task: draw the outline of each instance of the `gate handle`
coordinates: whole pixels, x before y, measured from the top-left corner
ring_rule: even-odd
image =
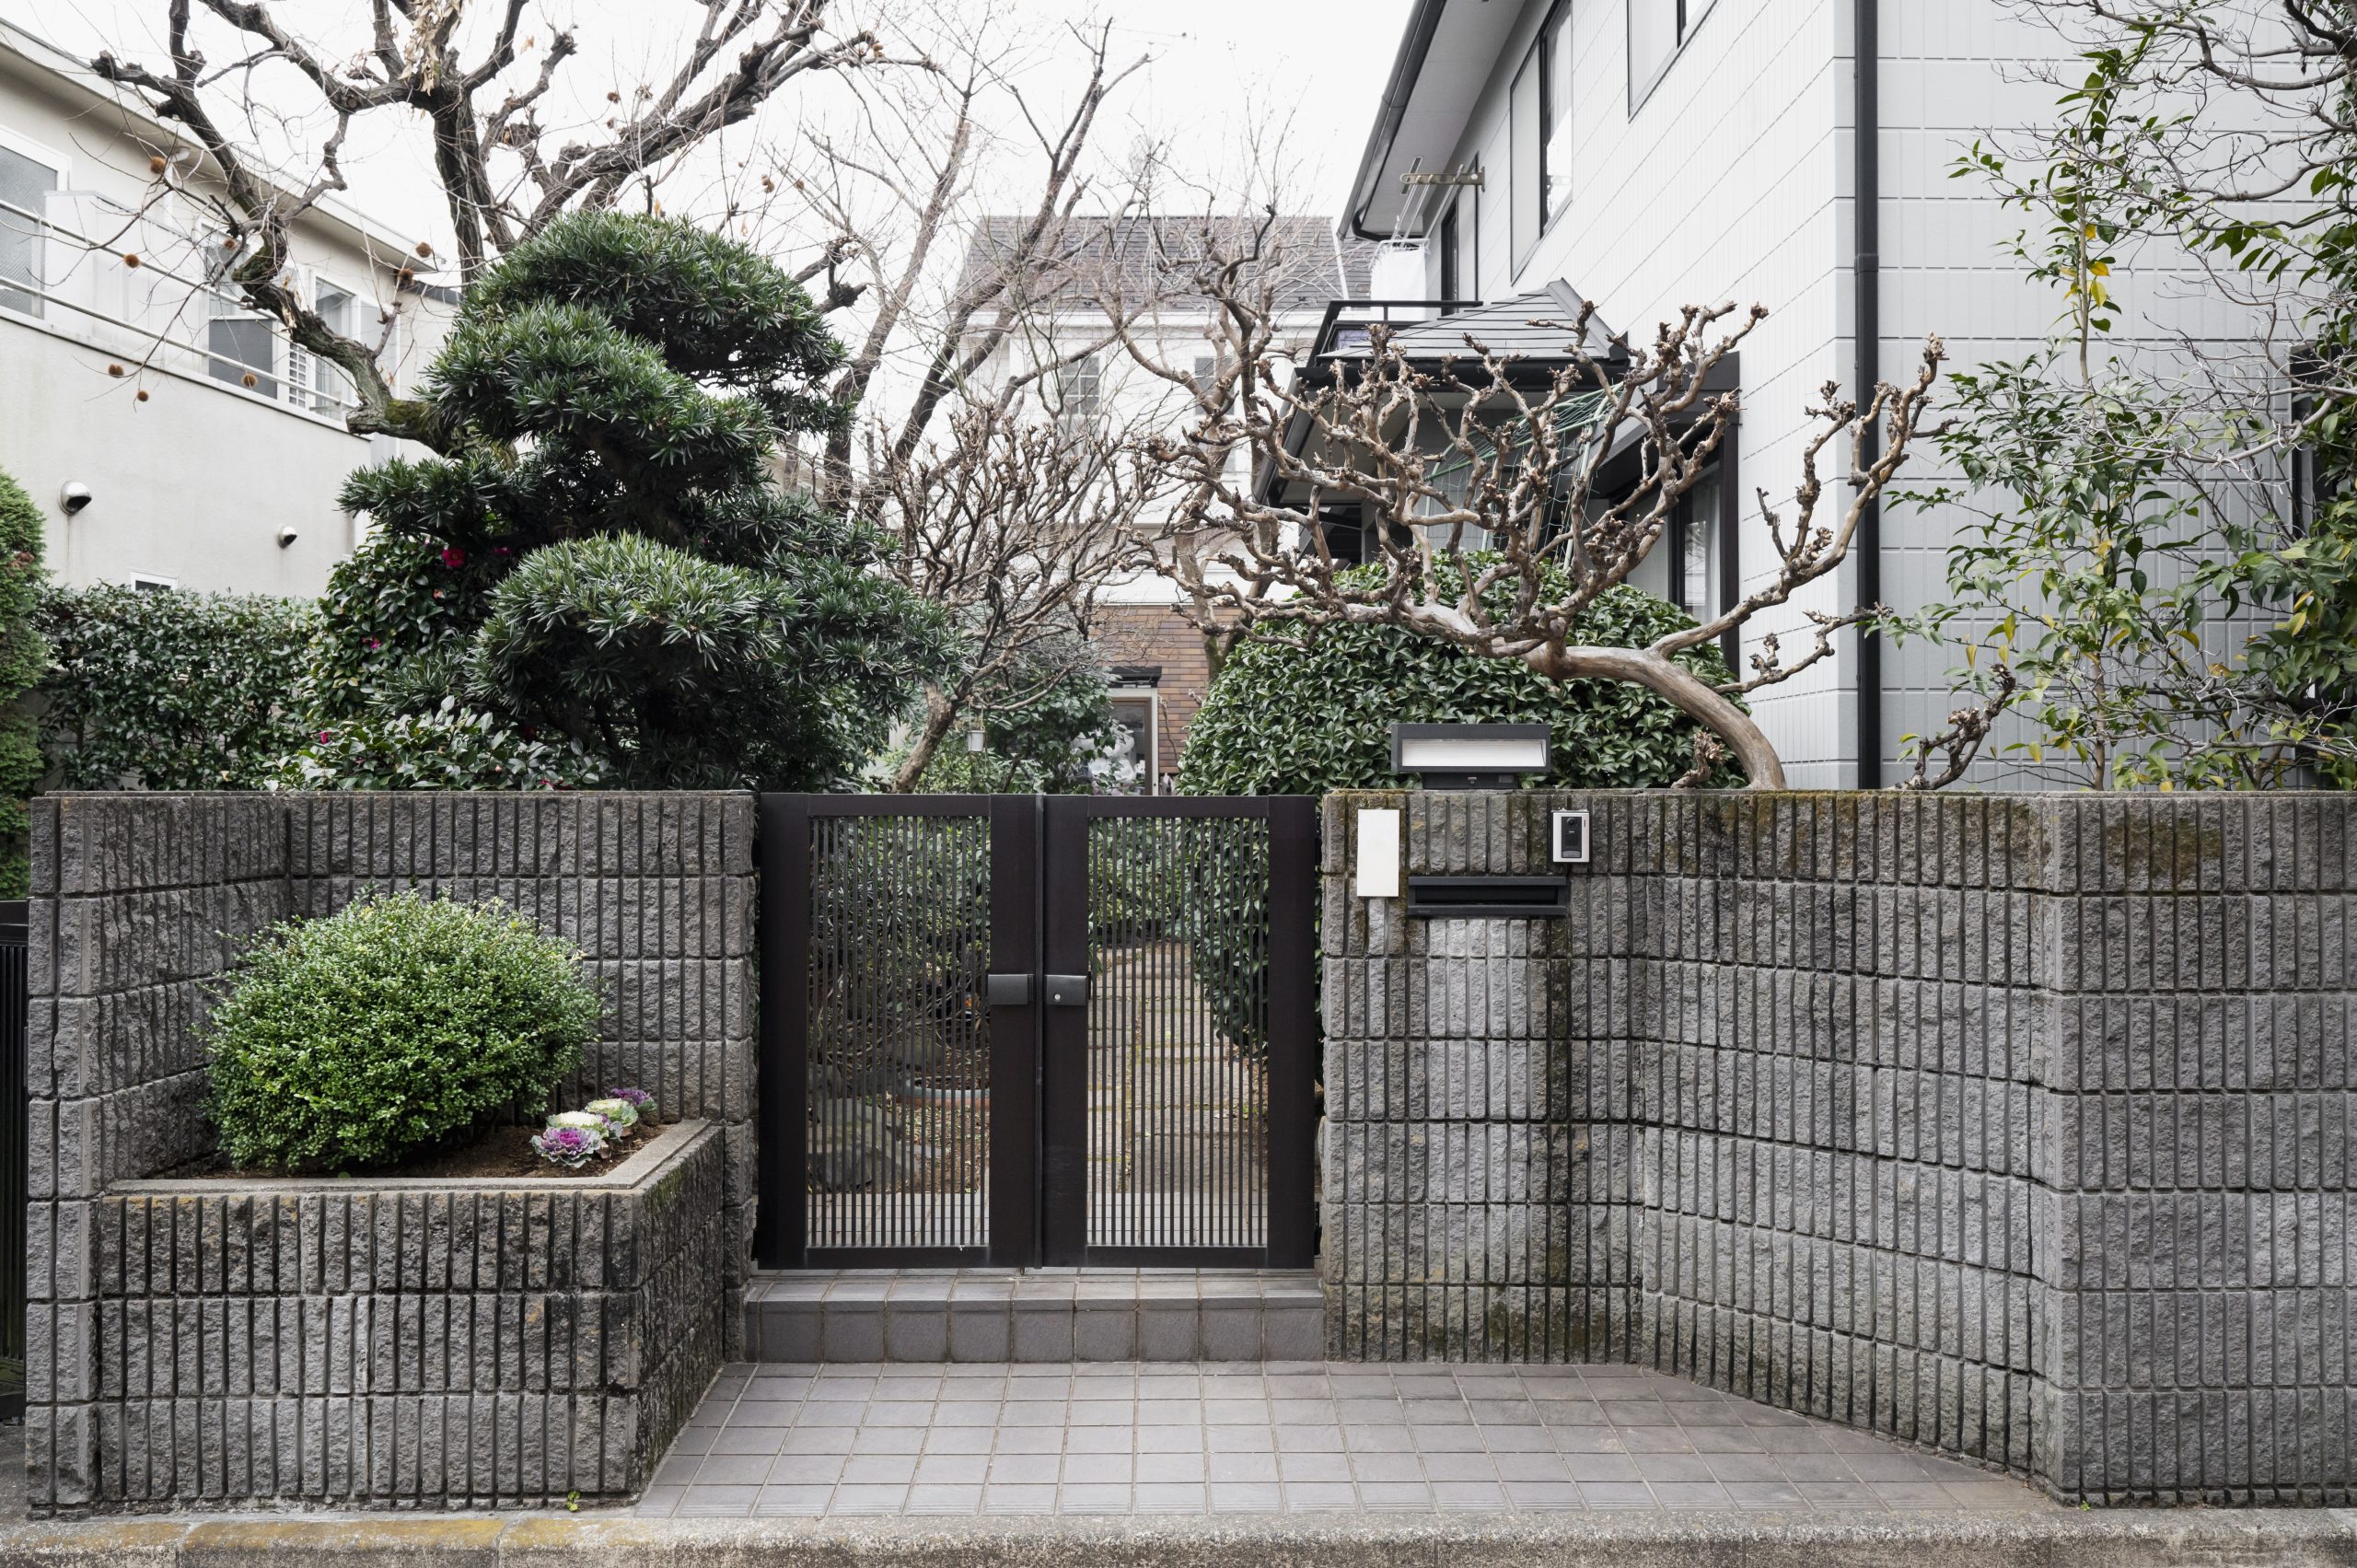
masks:
[[[1028,972],[991,973],[986,976],[985,1001],[989,1006],[1028,1006],[1033,1001],[1032,985],[1033,976]]]
[[[1064,975],[1050,974],[1043,977],[1048,994],[1047,998],[1049,1005],[1077,1006],[1085,1005],[1087,999],[1088,977],[1085,975]]]

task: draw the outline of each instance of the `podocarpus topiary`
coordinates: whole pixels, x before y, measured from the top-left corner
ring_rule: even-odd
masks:
[[[0,471],[0,898],[22,898],[28,889],[28,796],[39,783],[43,768],[36,719],[21,701],[47,668],[49,649],[35,621],[42,584],[43,526],[38,506],[11,477]]]
[[[883,540],[779,485],[772,462],[782,440],[835,427],[845,415],[819,386],[842,357],[810,299],[784,271],[749,249],[681,222],[608,212],[575,215],[513,250],[472,285],[421,391],[444,455],[368,468],[348,481],[342,503],[374,518],[377,532],[331,579],[306,691],[316,740],[282,774],[316,786],[430,778],[438,786],[610,783],[633,787],[826,787],[873,756],[911,691],[911,675],[940,648],[938,616],[873,568]],[[402,768],[398,754],[408,739],[433,744],[431,767]]]
[[[1393,722],[1543,723],[1550,727],[1550,771],[1533,786],[1587,789],[1666,787],[1692,769],[1698,725],[1664,699],[1632,683],[1552,680],[1515,661],[1482,657],[1440,640],[1387,625],[1272,626],[1233,649],[1190,724],[1177,784],[1190,795],[1322,795],[1334,790],[1406,788],[1411,782],[1391,772],[1388,731]],[[1228,841],[1206,840],[1191,864],[1194,964],[1213,1017],[1225,1034],[1249,1050],[1260,1050],[1265,964],[1254,943],[1266,890],[1262,859]],[[1575,635],[1580,643],[1642,645],[1693,621],[1671,603],[1624,585],[1600,595]],[[1706,645],[1680,661],[1722,680],[1727,672],[1719,650]],[[1436,566],[1436,593],[1458,592],[1460,566],[1445,559]],[[1741,771],[1725,761],[1706,781],[1717,788],[1740,785]],[[1479,571],[1482,555],[1465,557]]]
[[[595,1032],[601,1007],[578,950],[496,903],[470,905],[402,892],[363,898],[330,917],[282,923],[262,934],[218,991],[205,1034],[212,1053],[209,1109],[228,1158],[239,1167],[340,1171],[392,1163],[484,1125],[505,1110],[538,1111]]]

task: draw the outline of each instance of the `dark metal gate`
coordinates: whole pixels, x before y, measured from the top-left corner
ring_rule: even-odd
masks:
[[[1306,1267],[1315,1248],[1311,1181],[1317,1030],[1313,989],[1316,802],[1306,797],[860,796],[772,795],[761,796],[761,1224],[755,1255],[763,1267],[939,1264]]]

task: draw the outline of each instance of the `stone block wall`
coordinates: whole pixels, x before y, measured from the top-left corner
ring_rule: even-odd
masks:
[[[507,1505],[630,1494],[642,1485],[720,1365],[723,1301],[711,1283],[720,1268],[722,1147],[717,1128],[693,1121],[665,1130],[635,1170],[575,1181],[292,1181],[251,1186],[201,1179],[122,1182],[96,1202],[96,1463],[86,1498],[56,1498],[107,1508],[217,1506],[262,1498],[343,1507]]]
[[[168,1342],[131,1332],[111,1342],[101,1330],[101,1228],[123,1214],[110,1194],[129,1181],[165,1175],[211,1152],[203,1115],[204,991],[254,931],[288,915],[327,913],[366,888],[414,886],[463,897],[498,896],[586,948],[608,1004],[579,1087],[638,1082],[656,1094],[664,1115],[711,1121],[721,1242],[699,1276],[717,1299],[721,1353],[735,1353],[752,1216],[752,813],[749,795],[464,796],[59,795],[35,803],[28,1069],[31,1133],[26,1438],[33,1508],[50,1512],[131,1498],[127,1444],[149,1444],[156,1410],[132,1416],[134,1345],[172,1344],[174,1402],[192,1389],[227,1399],[228,1350],[209,1329],[230,1293],[182,1301]],[[333,1365],[329,1335],[360,1295],[325,1287],[301,1295],[306,1369]],[[353,1443],[354,1428],[331,1414],[307,1427],[304,1442]],[[217,1419],[175,1402],[174,1423]]]
[[[1326,818],[1327,1239],[1329,1350],[1384,1357],[1624,1359],[2034,1476],[2060,1496],[2096,1501],[2345,1504],[2357,1479],[2350,1393],[2351,859],[2357,800],[2333,795],[2200,797],[1524,795],[1338,796]],[[1591,810],[1595,860],[1573,868],[1570,920],[1406,920],[1401,901],[1353,897],[1355,810],[1403,807],[1409,874],[1544,871],[1549,809]]]

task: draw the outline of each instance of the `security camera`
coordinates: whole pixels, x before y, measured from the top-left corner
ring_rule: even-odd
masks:
[[[296,542],[299,536],[298,529],[289,527],[279,529],[276,536],[278,546],[283,550],[289,547]]]
[[[82,482],[68,482],[62,485],[60,492],[60,505],[69,517],[77,514],[88,506],[94,498],[91,489]]]

